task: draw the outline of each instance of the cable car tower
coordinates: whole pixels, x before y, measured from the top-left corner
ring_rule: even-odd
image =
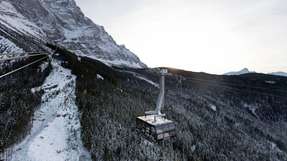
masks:
[[[168,70],[166,69],[161,69],[160,72],[160,92],[157,101],[156,105],[156,109],[153,111],[147,111],[144,116],[141,116],[137,117],[136,122],[137,129],[150,139],[157,141],[166,140],[174,136],[175,136],[175,126],[174,122],[165,118],[166,115],[161,113],[161,110],[164,105],[165,85],[165,76],[168,72]]]

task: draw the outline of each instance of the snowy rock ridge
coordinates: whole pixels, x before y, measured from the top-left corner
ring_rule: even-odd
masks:
[[[28,51],[50,51],[46,48],[45,43],[55,43],[75,52],[76,54],[96,59],[104,62],[109,65],[122,66],[136,68],[142,68],[146,67],[137,56],[123,46],[117,44],[109,34],[105,31],[103,27],[95,24],[88,18],[84,15],[80,9],[76,4],[74,0],[31,0],[27,1],[21,0],[0,0],[0,36],[4,37],[6,42],[10,41],[9,52],[16,52],[21,50]],[[25,37],[25,40],[20,41],[16,39]],[[12,46],[16,49],[12,51],[10,46]],[[0,42],[0,48],[4,45]],[[6,51],[1,51],[2,53]]]

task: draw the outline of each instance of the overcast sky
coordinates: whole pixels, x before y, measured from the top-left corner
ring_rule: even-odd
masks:
[[[96,24],[103,25],[105,28],[119,44],[123,44],[141,58],[142,61],[151,67],[162,66],[167,66],[185,69],[195,71],[201,71],[220,74],[230,71],[239,70],[245,67],[258,72],[287,71],[287,0],[76,0],[78,4],[86,15],[93,20]]]

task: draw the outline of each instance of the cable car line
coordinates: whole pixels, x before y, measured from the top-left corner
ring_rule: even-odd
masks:
[[[41,52],[23,52],[21,53],[1,53],[1,55],[7,55],[5,56],[9,55],[7,56],[12,55],[19,55],[28,54],[32,54],[43,53]]]
[[[48,58],[48,56],[44,56],[46,57],[41,58],[26,65],[16,69],[5,74],[1,75],[0,74],[0,79],[1,79],[7,76],[19,71],[30,66],[35,64],[47,58]]]
[[[40,56],[47,55],[49,54],[30,54],[32,55],[28,55],[15,57],[8,58],[0,59],[0,61],[8,61],[17,59],[26,58]]]

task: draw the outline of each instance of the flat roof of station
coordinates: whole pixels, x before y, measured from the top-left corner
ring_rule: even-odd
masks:
[[[147,116],[142,116],[136,117],[139,119],[151,125],[156,126],[160,125],[165,124],[173,123],[174,122],[163,117],[154,115],[145,115]],[[156,117],[156,121],[155,122],[154,117]]]

